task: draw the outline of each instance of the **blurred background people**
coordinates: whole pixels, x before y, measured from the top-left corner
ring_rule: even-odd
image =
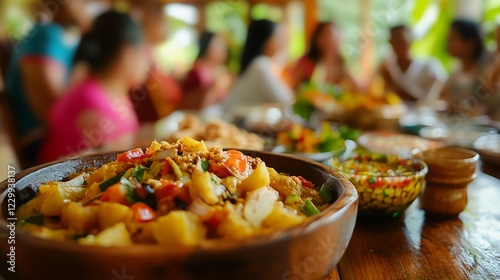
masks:
[[[493,121],[500,122],[500,20],[498,20],[496,30],[496,49],[489,60],[489,63],[485,70],[481,81],[483,89],[486,106],[486,115],[490,117]],[[500,123],[495,125],[500,127]]]
[[[79,39],[77,35],[70,31],[71,27],[83,29],[87,26],[88,22],[85,6],[85,0],[71,0],[57,6],[57,10],[52,13],[46,12],[43,17],[43,21],[36,22],[26,36],[17,42],[16,49],[12,58],[6,80],[6,87],[12,107],[12,118],[15,122],[15,136],[19,140],[18,144],[23,161],[30,161],[38,152],[45,133],[45,125],[47,121],[49,109],[61,95],[70,78],[72,66],[72,58]]]
[[[455,113],[463,113],[466,115],[475,115],[480,114],[483,110],[480,98],[480,85],[479,78],[485,69],[486,65],[487,57],[479,24],[473,21],[466,19],[455,19],[451,24],[446,47],[447,51],[450,55],[458,60],[459,68],[453,71],[446,84],[441,98],[448,103],[448,110]]]
[[[211,32],[206,31],[200,36],[198,46],[199,52],[191,70],[187,74],[183,85],[184,95],[179,109],[203,110],[200,114],[203,119],[209,119],[221,115],[220,108],[217,104],[221,103],[228,95],[232,82],[232,78],[225,64],[228,56],[228,49],[227,44],[221,36]]]
[[[294,88],[305,82],[322,83],[328,83],[338,85],[349,91],[358,91],[359,87],[358,83],[350,74],[344,59],[340,51],[340,32],[337,26],[331,22],[323,22],[318,24],[311,37],[308,51],[297,63],[292,71],[292,77]]]
[[[177,108],[182,98],[182,89],[180,83],[172,77],[161,70],[158,66],[153,53],[153,47],[166,41],[168,33],[168,23],[164,11],[164,3],[159,0],[132,0],[131,14],[140,24],[145,37],[147,57],[150,67],[147,78],[141,86],[133,90],[130,95],[139,120],[141,124],[151,124],[159,119],[167,116]]]
[[[225,111],[230,113],[238,111],[242,108],[272,103],[284,105],[291,105],[294,100],[292,89],[285,83],[281,76],[282,71],[272,59],[282,51],[283,51],[285,39],[284,32],[281,26],[269,20],[256,20],[250,24],[242,54],[240,64],[240,73],[233,87],[229,96],[224,103]]]
[[[139,129],[139,124],[128,95],[129,90],[143,83],[148,68],[144,45],[144,40],[140,27],[128,15],[112,11],[108,11],[98,16],[89,32],[84,34],[76,52],[74,61],[87,63],[90,75],[83,81],[68,90],[51,108],[48,120],[49,128],[40,156],[41,162],[48,162],[64,156],[86,152],[90,150],[116,150],[129,149],[136,144],[136,134]]]
[[[439,62],[432,60],[417,59],[412,57],[410,51],[413,40],[410,29],[404,25],[396,25],[390,29],[390,37],[389,42],[393,51],[383,62],[380,68],[379,72],[384,81],[386,91],[395,92],[400,98],[408,103],[413,104],[418,101],[421,103],[431,104],[438,99],[446,79],[446,73],[443,67]]]

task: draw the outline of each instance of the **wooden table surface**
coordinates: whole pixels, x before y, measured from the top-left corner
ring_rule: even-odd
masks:
[[[381,221],[373,221],[358,219],[351,241],[343,257],[333,272],[329,275],[328,280],[341,279],[379,279],[383,280],[400,279],[482,279],[500,279],[500,179],[500,167],[483,168],[489,175],[479,171],[477,178],[468,186],[468,204],[466,209],[456,218],[444,220],[436,220],[426,216],[424,211],[419,208],[418,200],[414,202],[404,215],[396,219]]]

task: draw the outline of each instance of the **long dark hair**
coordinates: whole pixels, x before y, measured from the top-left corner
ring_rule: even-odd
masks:
[[[213,39],[215,38],[216,34],[212,32],[208,31],[204,31],[199,38],[198,42],[199,52],[197,58],[204,58],[206,55],[210,47],[210,45]]]
[[[244,73],[254,59],[258,56],[262,54],[266,42],[271,38],[275,31],[277,26],[275,22],[269,20],[263,19],[254,21],[250,24],[247,35],[240,62],[240,75]]]
[[[319,62],[322,56],[321,50],[318,43],[319,39],[325,28],[329,26],[335,26],[335,23],[326,21],[325,22],[321,22],[317,25],[312,34],[310,41],[309,49],[307,53],[306,52],[306,57],[307,57],[316,63]],[[343,67],[345,63],[343,56],[339,53],[338,52],[337,57],[338,61],[342,67]]]
[[[484,52],[484,47],[481,28],[478,22],[466,19],[458,18],[453,20],[451,24],[451,28],[455,30],[459,35],[463,39],[467,41],[472,41],[475,43],[475,47],[473,55],[476,60],[480,59]]]
[[[140,45],[143,41],[143,36],[139,25],[129,16],[125,14],[110,10],[99,15],[95,20],[90,30],[83,35],[73,59],[74,62],[85,62],[92,71],[99,71],[109,66],[123,47],[129,45]]]

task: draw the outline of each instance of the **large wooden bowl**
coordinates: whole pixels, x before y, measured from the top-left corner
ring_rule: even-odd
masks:
[[[245,151],[249,155],[262,158],[268,166],[275,168],[279,171],[308,178],[318,185],[327,182],[335,191],[336,200],[329,208],[303,224],[285,231],[243,241],[232,241],[214,240],[190,251],[181,251],[157,245],[137,245],[129,247],[107,248],[81,245],[70,242],[63,242],[41,239],[21,231],[17,231],[15,237],[15,245],[10,245],[6,242],[10,233],[7,227],[7,180],[0,184],[1,215],[0,220],[0,258],[2,274],[5,279],[46,279],[81,280],[113,279],[117,280],[164,279],[174,280],[193,279],[247,279],[251,280],[266,279],[301,279],[308,280],[323,279],[335,266],[343,254],[350,240],[355,223],[358,203],[356,190],[350,182],[335,171],[315,162],[287,155]],[[111,153],[67,160],[37,167],[21,172],[16,177],[16,206],[18,207],[35,196],[39,185],[52,180],[59,180],[72,173],[91,166],[97,167],[115,159],[116,153]],[[10,246],[15,246],[15,273],[6,270]]]

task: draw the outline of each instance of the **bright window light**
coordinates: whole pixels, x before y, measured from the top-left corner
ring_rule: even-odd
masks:
[[[165,6],[165,11],[168,16],[182,21],[187,23],[188,24],[193,25],[197,23],[198,19],[198,14],[196,8],[190,5],[173,3]]]

